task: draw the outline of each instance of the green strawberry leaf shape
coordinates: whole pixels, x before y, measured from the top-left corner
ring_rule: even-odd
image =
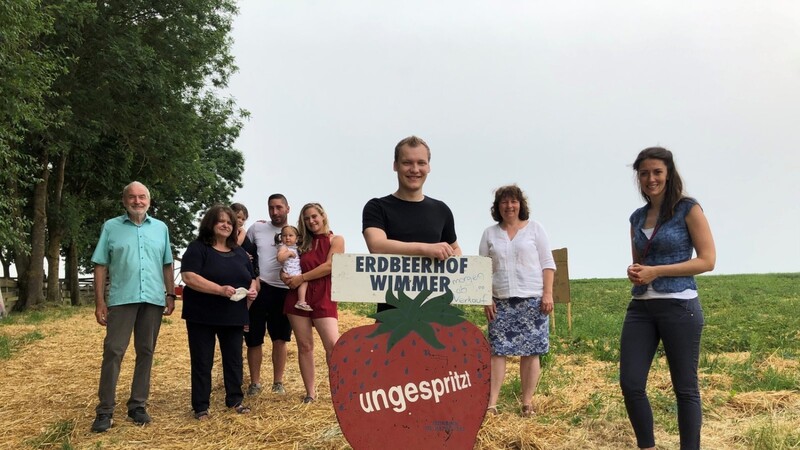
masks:
[[[371,338],[388,333],[387,352],[391,350],[393,346],[413,332],[420,336],[424,341],[434,348],[441,349],[445,347],[437,338],[432,323],[444,326],[453,326],[465,321],[462,310],[452,305],[453,293],[448,289],[443,295],[428,299],[432,293],[431,289],[419,292],[417,296],[412,299],[403,291],[398,291],[397,297],[388,289],[385,298],[387,303],[395,308],[376,313],[369,316],[379,321],[377,329],[367,337]]]

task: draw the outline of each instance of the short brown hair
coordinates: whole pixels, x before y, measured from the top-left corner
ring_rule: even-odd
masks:
[[[300,232],[298,228],[292,225],[285,225],[280,229],[282,230],[274,235],[274,241],[275,245],[280,245],[282,241],[284,230],[287,228],[293,229],[297,237],[296,246],[300,246],[301,242],[301,236]]]
[[[282,201],[286,207],[287,205],[288,207],[288,202],[286,198],[283,194],[277,193],[273,194],[271,194],[268,198],[268,203],[273,200],[277,199]]]
[[[400,151],[404,146],[408,146],[412,148],[423,146],[427,149],[428,153],[428,159],[430,162],[431,155],[430,148],[426,142],[421,138],[412,135],[403,139],[396,145],[394,155],[394,162],[399,162],[399,157]]]
[[[498,187],[495,192],[495,198],[491,208],[491,213],[492,217],[496,222],[501,223],[504,221],[499,211],[499,204],[504,198],[508,198],[518,200],[520,204],[520,208],[518,216],[520,220],[529,220],[529,209],[527,199],[521,189],[515,184]]]
[[[241,203],[234,203],[230,205],[231,210],[236,214],[240,212],[244,213],[245,219],[249,218],[249,213],[246,207],[246,206]]]

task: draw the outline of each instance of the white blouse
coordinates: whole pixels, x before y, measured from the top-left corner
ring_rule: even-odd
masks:
[[[492,261],[492,281],[493,297],[500,299],[515,297],[527,298],[532,297],[540,297],[543,293],[543,279],[542,270],[547,269],[556,269],[555,263],[547,234],[541,224],[530,219],[528,224],[517,232],[513,240],[509,238],[508,233],[497,224],[489,227],[483,233],[479,247],[479,255],[491,257]]]

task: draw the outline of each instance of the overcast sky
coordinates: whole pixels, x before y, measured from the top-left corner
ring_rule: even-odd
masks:
[[[294,223],[304,202],[319,202],[326,208],[333,231],[345,237],[347,253],[367,253],[361,230],[361,208],[369,199],[394,192],[398,183],[392,165],[394,144],[413,133],[427,140],[432,150],[431,170],[424,192],[446,202],[454,212],[459,243],[465,254],[476,255],[482,230],[493,223],[489,213],[495,187],[516,182],[528,195],[533,217],[545,226],[554,248],[568,246],[570,278],[624,278],[630,255],[628,216],[641,204],[631,165],[640,149],[660,144],[673,151],[688,194],[697,198],[706,212],[717,246],[716,274],[800,272],[800,150],[800,1],[757,2],[733,0],[696,2],[617,1],[360,1],[240,0],[240,13],[233,26],[233,51],[239,70],[231,80],[229,92],[251,115],[236,145],[247,158],[242,187],[233,198],[249,207],[251,219],[267,218],[266,199],[274,191],[286,194]]]

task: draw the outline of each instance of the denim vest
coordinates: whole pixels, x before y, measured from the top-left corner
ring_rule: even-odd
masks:
[[[691,198],[682,198],[676,206],[673,217],[659,226],[645,257],[640,263],[649,266],[666,265],[686,261],[692,258],[694,248],[685,219],[690,210],[698,202]],[[672,293],[679,292],[689,289],[698,289],[693,276],[679,276],[677,277],[659,277],[653,280],[651,284],[654,290],[663,293]],[[633,244],[640,256],[648,245],[648,239],[642,230],[645,222],[649,205],[646,205],[634,211],[630,217],[630,221],[633,231]],[[631,290],[632,294],[637,295],[644,294],[647,290],[647,285],[634,285]]]

